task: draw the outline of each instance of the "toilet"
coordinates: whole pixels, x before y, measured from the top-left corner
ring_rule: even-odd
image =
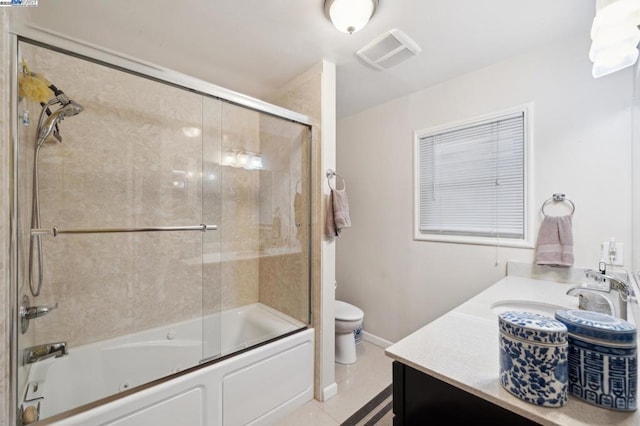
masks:
[[[359,329],[362,325],[364,314],[362,310],[355,306],[342,301],[336,300],[335,303],[335,361],[341,364],[351,364],[356,362],[356,346],[354,334],[355,330]]]

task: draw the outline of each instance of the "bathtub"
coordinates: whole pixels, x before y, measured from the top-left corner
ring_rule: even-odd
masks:
[[[304,324],[260,303],[256,303],[209,316],[69,349],[68,356],[35,362],[30,371],[24,399],[26,405],[38,405],[41,419],[60,425],[90,425],[94,424],[133,425],[206,425],[265,424],[289,412],[312,398],[313,380],[313,329],[307,329]],[[212,363],[208,362],[288,333],[293,334]],[[168,375],[175,375],[170,379],[152,386],[145,384]],[[63,413],[76,407],[78,414]],[[190,368],[204,362],[200,368]]]

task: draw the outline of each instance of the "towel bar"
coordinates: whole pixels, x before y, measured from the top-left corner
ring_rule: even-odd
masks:
[[[50,228],[41,228],[31,229],[31,236],[44,235],[53,235],[54,237],[60,234],[85,234],[108,233],[144,232],[190,231],[200,231],[204,232],[208,230],[217,230],[217,225],[212,225],[200,224],[202,225],[188,226],[158,227],[121,228],[96,228],[74,229],[60,229],[56,227]]]
[[[330,188],[335,191],[336,190],[336,186],[332,184],[332,180],[334,177],[338,177],[343,180],[342,181],[343,185],[343,190],[346,189],[346,181],[342,175],[341,175],[337,172],[331,169],[328,169],[326,173],[327,179],[328,179],[328,183]]]

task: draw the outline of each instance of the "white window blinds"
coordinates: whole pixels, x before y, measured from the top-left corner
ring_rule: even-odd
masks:
[[[484,122],[421,136],[418,140],[419,170],[419,233],[424,234],[456,235],[523,239],[525,232],[525,146],[524,111],[514,113]]]

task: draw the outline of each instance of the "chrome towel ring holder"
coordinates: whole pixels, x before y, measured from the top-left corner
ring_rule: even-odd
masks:
[[[552,197],[546,200],[542,205],[542,213],[544,216],[548,216],[545,212],[545,207],[550,203],[562,202],[566,202],[570,204],[571,208],[570,216],[571,214],[572,216],[575,211],[575,205],[572,201],[567,198],[566,197],[564,193],[555,193]]]
[[[333,182],[335,177],[339,177],[342,181],[342,187],[344,187],[340,190],[342,191],[346,189],[346,182],[343,176],[341,175],[337,172],[331,169],[328,169],[326,173],[327,178],[329,187],[333,190],[337,190],[337,178],[335,183]]]

